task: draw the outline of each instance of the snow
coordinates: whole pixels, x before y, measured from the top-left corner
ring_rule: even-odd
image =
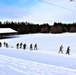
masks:
[[[0,28],[0,33],[11,33],[18,32],[10,28]]]
[[[19,35],[18,38],[4,39],[0,40],[2,43],[2,47],[0,49],[0,75],[76,75],[76,51],[75,49],[76,45],[75,47],[76,37],[76,33],[65,33],[63,34],[33,34]],[[17,43],[21,43],[22,41],[23,45],[25,42],[27,46],[25,50],[21,49],[16,49],[16,45]],[[29,47],[31,43],[32,43],[34,47],[35,42],[36,43],[38,44],[38,50],[34,50],[30,51],[29,48]],[[61,54],[58,53],[60,45],[63,45],[64,49],[63,47],[63,52],[65,53]],[[69,45],[71,50],[69,55],[64,54],[66,53],[66,49]],[[4,42],[7,42],[9,44],[9,48],[5,48],[3,45]],[[13,48],[10,47],[13,46]]]
[[[25,60],[19,59],[14,58],[5,56],[4,55],[0,55],[0,61],[1,59],[0,64],[0,74],[3,75],[72,75],[70,74],[75,75],[76,75],[76,71],[71,69],[68,69],[60,67],[49,65],[35,62]]]

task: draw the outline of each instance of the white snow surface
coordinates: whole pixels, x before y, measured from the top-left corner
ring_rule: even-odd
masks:
[[[2,42],[2,47],[0,49],[0,75],[76,75],[76,49],[75,51],[76,47],[76,33],[65,33],[63,34],[33,34],[19,35],[19,37],[18,38],[4,39],[0,40],[1,44]],[[23,45],[25,42],[26,44],[27,45],[25,50],[18,48],[20,49],[16,49],[16,45],[17,43],[21,43],[22,41]],[[29,47],[32,42],[33,45],[33,47],[36,42],[38,46],[38,50],[34,50],[30,51]],[[64,53],[63,54],[59,53],[61,54],[58,53],[60,45],[63,45],[63,51]],[[70,52],[70,55],[66,55],[66,50],[69,45],[71,50]],[[5,48],[3,44],[5,42],[7,42],[9,44],[9,48]],[[14,48],[11,48],[12,47]]]

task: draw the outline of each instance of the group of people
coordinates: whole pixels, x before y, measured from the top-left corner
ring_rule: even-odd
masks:
[[[25,50],[27,45],[25,44],[27,43],[22,44],[24,43],[17,43],[16,46],[17,49],[21,48],[19,49],[24,49]],[[33,47],[33,44],[30,44],[30,48],[29,46],[30,50],[37,50],[38,49],[37,46],[37,42]],[[71,55],[70,54],[70,46],[68,46],[65,54]],[[62,53],[63,55],[63,45],[61,45],[59,49],[59,52],[57,53]],[[8,43],[4,42],[3,45],[4,43],[4,47],[8,48],[8,46],[9,48]],[[2,47],[2,43],[0,41],[0,47]]]
[[[22,44],[24,43],[17,43],[16,46],[17,49],[24,49],[25,50],[27,45],[25,44],[27,43]],[[13,46],[7,45],[9,44],[5,42],[3,43],[0,42],[0,47],[3,47],[1,46],[8,48],[9,47],[13,48]],[[37,50],[38,49],[37,46],[37,42],[33,47],[33,44],[30,44],[30,48],[29,46],[30,50]]]
[[[21,44],[17,43],[16,46],[17,49],[21,48],[22,50],[22,48],[25,49],[26,49],[26,44],[20,43]]]
[[[59,49],[59,52],[57,53],[62,53],[63,55],[63,45],[61,45]],[[70,46],[68,46],[66,52],[66,54],[70,55]]]
[[[4,42],[3,45],[4,43],[4,47],[8,48],[8,43]],[[2,43],[0,41],[0,47],[2,47]]]
[[[26,42],[25,44],[21,43],[17,43],[16,46],[17,49],[21,48],[19,49],[24,49],[25,51],[27,44],[26,46]],[[33,50],[33,45],[31,43],[30,46],[30,50]],[[34,51],[35,50],[37,50],[37,44],[34,45]]]

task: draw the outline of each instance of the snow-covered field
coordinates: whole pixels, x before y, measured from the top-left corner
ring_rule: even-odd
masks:
[[[0,40],[1,43],[2,41],[2,47],[0,49],[0,75],[76,75],[76,49],[75,51],[76,47],[76,33],[65,33],[63,34],[33,34],[19,35],[19,37],[18,38],[4,39]],[[23,45],[25,42],[26,44],[27,45],[25,50],[21,49],[16,49],[16,45],[17,43],[21,43],[22,41]],[[35,42],[36,43],[38,44],[38,50],[34,50],[30,51],[29,47],[31,43],[32,43],[34,47]],[[60,45],[63,45],[64,49],[63,47],[63,52],[65,53],[61,54],[58,53]],[[66,55],[66,50],[69,45],[71,50],[70,52],[70,55]],[[5,42],[7,42],[8,43],[10,47],[8,48],[5,48],[3,44]],[[12,49],[11,47],[12,45],[13,47]]]

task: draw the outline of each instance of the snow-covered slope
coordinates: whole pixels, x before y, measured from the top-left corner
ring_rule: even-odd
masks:
[[[17,38],[7,39],[0,40],[2,43],[2,48],[0,48],[0,75],[11,75],[9,74],[14,75],[76,75],[76,49],[75,51],[76,47],[75,44],[76,40],[75,37],[76,39],[76,34],[71,34],[65,33],[67,34],[55,34],[57,35],[53,34],[36,34],[22,35]],[[26,43],[27,45],[27,46],[26,50],[20,49],[16,49],[16,45],[19,41],[19,43],[23,42],[21,43]],[[34,50],[30,51],[29,48],[29,46],[32,42],[33,46],[36,42],[38,45],[38,50]],[[64,53],[62,54],[60,54],[58,53],[60,45],[63,45],[64,46],[63,51]],[[70,55],[66,55],[66,53],[65,55],[66,49],[69,45],[71,49],[71,51]],[[13,46],[13,48],[5,48],[3,44],[5,42],[7,42],[8,43],[10,47]]]
[[[76,75],[76,70],[68,69],[60,67],[49,65],[35,62],[24,60],[15,58],[9,57],[2,55],[0,55],[0,75]]]

